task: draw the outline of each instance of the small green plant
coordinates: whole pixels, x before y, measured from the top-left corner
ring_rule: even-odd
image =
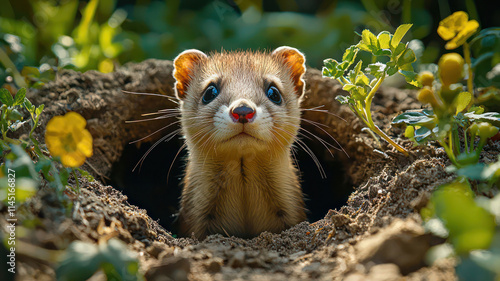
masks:
[[[497,136],[500,125],[500,114],[495,112],[485,112],[485,107],[474,105],[478,100],[473,96],[476,91],[473,81],[475,68],[471,60],[468,40],[476,31],[479,25],[473,20],[469,21],[466,13],[458,12],[441,21],[438,34],[445,40],[450,40],[446,45],[446,49],[454,49],[463,45],[465,60],[459,53],[450,53],[443,55],[439,61],[436,74],[425,70],[419,74],[418,79],[424,86],[418,93],[417,100],[431,106],[422,110],[405,112],[394,119],[393,125],[406,125],[405,135],[419,145],[436,140],[444,149],[453,165],[447,168],[448,172],[455,172],[459,177],[452,182],[438,187],[431,197],[429,204],[421,210],[424,225],[428,231],[447,239],[446,243],[434,247],[428,253],[429,263],[442,258],[453,257],[457,260],[456,272],[460,280],[498,280],[500,274],[500,194],[491,198],[475,195],[472,186],[479,192],[486,192],[493,195],[498,192],[491,193],[494,186],[500,186],[500,157],[498,162],[489,164],[479,162],[481,152],[489,139]]]
[[[92,276],[97,270],[101,269],[109,280],[145,280],[139,271],[139,263],[136,254],[128,249],[126,245],[121,240],[115,239],[110,240],[96,244],[80,241],[73,241],[62,257],[56,272],[58,280],[86,280]]]
[[[431,264],[440,259],[452,257],[457,260],[456,271],[461,280],[497,280],[500,276],[500,195],[490,198],[482,196],[475,197],[468,180],[463,176],[450,183],[438,187],[431,197],[429,204],[421,210],[424,226],[428,231],[440,237],[448,239],[446,243],[435,246],[427,252],[427,262]],[[489,181],[498,180],[500,176],[500,158],[497,163],[490,165],[483,170],[483,176],[476,175],[472,178],[483,179],[489,177]],[[468,166],[468,172],[462,171],[462,174],[469,176],[471,171]]]
[[[1,176],[0,181],[0,194],[6,194],[9,187],[7,177],[9,169],[15,171],[19,190],[27,190],[32,194],[41,181],[40,173],[56,191],[62,203],[66,201],[64,193],[65,192],[71,172],[77,181],[77,193],[79,189],[77,170],[83,176],[90,180],[94,179],[86,172],[77,167],[83,163],[85,156],[92,155],[92,138],[85,128],[85,121],[81,116],[75,117],[79,121],[78,125],[62,122],[63,127],[51,129],[55,134],[48,137],[55,152],[51,156],[51,152],[38,142],[32,133],[39,127],[40,118],[45,105],[35,106],[26,98],[26,89],[22,88],[13,97],[7,89],[0,87],[0,100],[2,104],[0,108],[0,129],[2,134],[0,141],[0,156],[6,161],[0,165]],[[31,125],[27,138],[10,138],[8,134],[16,131],[27,124]],[[67,134],[72,134],[71,143],[67,141],[58,141],[62,134],[63,138]],[[22,113],[23,109],[29,113],[29,120],[25,121]],[[68,152],[72,147],[79,148],[72,152]],[[81,154],[82,148],[86,154]],[[60,161],[64,167],[60,167]],[[5,195],[0,197],[5,199]],[[80,144],[83,140],[84,144]]]
[[[404,76],[406,81],[410,84],[419,87],[422,85],[416,79],[417,75],[413,70],[412,63],[416,61],[416,56],[406,43],[400,42],[410,28],[412,24],[404,24],[397,28],[394,35],[386,31],[381,32],[376,36],[368,30],[363,30],[361,37],[361,41],[357,44],[352,46],[345,51],[341,62],[331,59],[324,60],[323,76],[337,79],[342,85],[344,90],[349,92],[350,96],[337,96],[337,99],[340,103],[349,105],[350,109],[366,124],[368,128],[380,136],[392,145],[403,154],[408,155],[407,150],[395,142],[374,124],[372,117],[371,106],[372,101],[375,94],[386,77],[399,73]],[[372,63],[368,64],[367,68],[363,69],[363,61],[359,60],[357,64],[346,74],[347,70],[354,64],[359,51],[364,51],[372,54]]]
[[[471,37],[478,27],[477,22],[473,21],[467,21],[468,17],[464,12],[457,12],[441,22],[438,32],[445,40],[452,40],[446,44],[446,49],[453,49],[464,44],[465,61],[459,53],[449,53],[442,56],[439,61],[437,75],[439,80],[435,81],[434,74],[427,71],[420,73],[418,79],[424,86],[418,93],[417,99],[424,104],[429,104],[432,109],[424,109],[420,111],[405,112],[393,119],[392,125],[407,125],[405,135],[417,144],[422,144],[431,140],[438,141],[444,149],[453,165],[457,168],[461,168],[478,163],[481,152],[488,139],[496,135],[500,126],[500,114],[495,112],[485,112],[484,107],[474,106],[474,99],[473,76],[467,39]],[[464,86],[461,82],[465,79],[469,91],[464,91]],[[480,141],[475,143],[478,136]]]

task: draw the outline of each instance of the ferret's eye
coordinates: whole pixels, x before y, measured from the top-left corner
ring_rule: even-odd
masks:
[[[278,89],[274,86],[270,86],[268,89],[266,94],[269,99],[274,103],[278,105],[281,105],[282,101],[282,98],[280,93]]]
[[[214,100],[219,94],[219,92],[215,85],[210,85],[205,91],[205,92],[202,98],[202,102],[205,104],[207,104]]]

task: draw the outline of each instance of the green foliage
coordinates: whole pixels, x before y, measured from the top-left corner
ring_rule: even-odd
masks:
[[[137,258],[135,254],[127,249],[127,246],[121,241],[117,239],[112,239],[104,243],[95,244],[79,241],[75,241],[68,247],[62,260],[56,270],[57,280],[63,281],[64,280],[86,280],[92,276],[97,270],[102,269],[108,280],[145,280],[138,271],[139,267]]]
[[[439,110],[435,113],[433,110],[427,109],[402,113],[392,120],[392,124],[398,126],[404,125],[412,127],[411,132],[408,137],[420,145],[430,141],[438,141],[444,148],[453,164],[458,168],[476,164],[479,159],[482,150],[488,139],[492,137],[497,133],[500,120],[500,114],[492,112],[476,114],[477,107],[471,107],[467,113],[463,114],[460,112],[454,115]],[[468,103],[467,99],[463,99],[452,108],[452,112],[456,110],[455,108],[465,108]],[[463,131],[463,144],[461,144],[458,134]],[[479,141],[476,145],[475,138],[479,136]],[[460,150],[461,146],[465,149]]]
[[[391,124],[396,125],[414,127],[406,130],[405,135],[411,139],[417,144],[423,144],[429,140],[438,141],[445,150],[453,165],[458,169],[471,165],[475,165],[478,161],[482,150],[488,139],[497,134],[500,126],[500,114],[495,112],[484,112],[484,108],[473,104],[474,100],[472,84],[472,74],[469,70],[469,77],[467,81],[469,92],[463,90],[463,85],[459,83],[463,76],[463,70],[454,68],[464,66],[464,61],[458,53],[444,55],[440,60],[438,70],[440,82],[433,82],[432,74],[422,74],[422,79],[428,75],[425,87],[419,91],[417,99],[432,106],[432,110],[426,109],[416,112],[406,112],[396,117]],[[468,43],[464,43],[465,63],[470,66]],[[484,37],[484,34],[480,33],[479,37]],[[476,146],[476,136],[479,140]],[[461,139],[458,134],[464,135]]]
[[[428,260],[432,262],[441,258],[455,257],[457,261],[456,271],[460,280],[497,280],[500,276],[500,195],[490,198],[480,196],[476,198],[469,182],[474,182],[475,190],[482,192],[490,192],[495,185],[500,186],[500,157],[498,162],[489,164],[479,163],[480,154],[488,140],[498,134],[500,125],[500,114],[495,112],[485,112],[485,108],[479,105],[492,98],[498,93],[492,87],[489,97],[474,98],[474,91],[472,80],[473,74],[472,70],[479,71],[477,61],[471,64],[469,45],[465,40],[452,46],[463,44],[465,60],[457,53],[443,55],[439,63],[439,68],[436,72],[440,80],[435,81],[432,72],[422,72],[418,79],[424,82],[425,87],[418,92],[417,100],[432,107],[417,111],[404,112],[395,118],[391,124],[398,126],[406,126],[405,136],[420,145],[430,141],[438,141],[445,150],[453,165],[447,168],[447,172],[454,172],[459,176],[455,181],[441,186],[433,193],[427,207],[421,210],[425,228],[436,235],[447,239],[447,243],[432,248],[428,253]],[[470,44],[476,42],[492,32],[482,32]],[[462,83],[466,69],[468,73],[466,92]]]
[[[386,31],[381,32],[376,36],[368,30],[363,30],[361,37],[361,41],[356,45],[352,46],[346,50],[342,58],[342,63],[332,59],[327,59],[324,61],[323,76],[337,79],[342,85],[344,90],[349,92],[350,96],[337,96],[336,99],[342,104],[347,104],[369,128],[394,146],[400,151],[406,155],[408,155],[407,151],[393,141],[373,123],[371,115],[371,104],[373,97],[383,81],[387,76],[391,76],[399,72],[409,84],[417,87],[421,87],[420,82],[416,80],[417,75],[413,70],[412,63],[416,62],[416,57],[413,51],[408,46],[400,41],[410,28],[412,24],[404,24],[397,28],[394,35]],[[373,59],[371,63],[363,70],[363,61],[359,60],[357,64],[346,74],[346,72],[354,63],[359,51],[365,51],[371,54]],[[385,59],[385,64],[380,60]]]
[[[448,237],[455,250],[458,254],[467,253],[472,250],[479,249],[487,249],[490,245],[494,235],[495,227],[494,216],[482,208],[478,206],[474,200],[474,196],[467,181],[462,179],[439,187],[432,195],[430,202],[427,208],[422,211],[425,218],[434,216],[441,220],[446,229],[449,231]]]
[[[481,30],[478,35],[474,37],[470,44],[472,52],[475,58],[472,62],[472,68],[475,74],[474,78],[474,82],[477,87],[492,87],[500,88],[500,70],[493,70],[498,63],[500,63],[500,28],[495,27]]]
[[[56,192],[60,200],[64,203],[67,199],[64,194],[71,173],[77,178],[76,171],[69,168],[62,168],[59,164],[59,159],[50,157],[48,150],[38,142],[33,135],[34,130],[39,127],[39,121],[45,105],[35,106],[26,98],[26,89],[21,88],[13,98],[8,89],[0,88],[0,100],[3,104],[0,109],[0,127],[2,134],[0,141],[0,152],[5,162],[1,167],[0,188],[0,198],[6,199],[8,184],[7,173],[9,169],[15,171],[17,181],[16,188],[16,200],[22,202],[34,193],[41,180],[40,176],[42,176]],[[31,126],[27,139],[13,139],[8,137],[8,133],[16,131],[27,124]],[[78,169],[81,176],[85,177],[91,181],[95,179],[85,171]],[[29,120],[24,121],[23,110],[27,111],[29,115]],[[66,204],[69,208],[71,204]]]
[[[458,260],[456,270],[461,280],[495,280],[500,277],[500,193],[493,198],[481,197],[474,198],[474,194],[471,190],[468,181],[463,177],[451,183],[440,186],[433,194],[427,207],[421,210],[422,215],[426,229],[441,237],[447,238],[453,247],[449,247],[445,244],[434,247],[428,253],[430,262],[451,256],[455,256]],[[500,161],[490,166],[498,170]],[[472,166],[465,168],[470,172]]]

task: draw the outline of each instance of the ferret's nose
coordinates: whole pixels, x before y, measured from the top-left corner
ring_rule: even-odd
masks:
[[[243,104],[238,106],[231,109],[230,113],[232,117],[233,121],[245,124],[252,120],[255,114],[255,110],[245,104]]]

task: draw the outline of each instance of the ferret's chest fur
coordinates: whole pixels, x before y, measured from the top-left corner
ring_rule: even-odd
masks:
[[[284,157],[271,159],[264,155],[254,155],[250,157],[243,157],[239,159],[208,161],[189,161],[185,181],[186,192],[190,188],[194,189],[191,204],[206,208],[204,214],[200,214],[198,225],[206,225],[206,232],[228,234],[244,237],[253,237],[264,231],[277,232],[294,224],[296,217],[301,215],[301,211],[294,203],[301,200],[302,195],[300,189],[296,188],[298,184],[295,174],[295,168],[290,162],[288,157]],[[190,172],[197,170],[197,174]]]

